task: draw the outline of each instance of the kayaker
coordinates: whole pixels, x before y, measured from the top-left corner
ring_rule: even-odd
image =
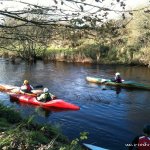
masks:
[[[118,83],[122,83],[122,81],[121,76],[119,72],[115,73],[115,75],[114,82]]]
[[[34,88],[30,85],[28,80],[24,80],[24,82],[22,86],[20,88],[20,92],[24,94],[25,93],[33,93],[31,92],[33,89]]]
[[[133,140],[131,146],[129,146],[129,150],[133,150],[135,148],[138,150],[150,150],[150,125],[145,125],[143,129],[143,133],[145,134],[135,137]]]
[[[48,88],[44,88],[43,91],[43,93],[39,96],[37,98],[38,101],[46,102],[54,99],[55,96],[50,93],[49,94],[49,89]]]

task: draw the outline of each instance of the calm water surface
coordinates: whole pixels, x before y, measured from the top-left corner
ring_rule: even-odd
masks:
[[[86,76],[92,76],[99,77],[112,78],[115,72],[121,72],[123,78],[127,80],[131,80],[136,81],[143,83],[150,84],[150,69],[142,67],[135,67],[107,65],[88,65],[64,63],[59,62],[53,63],[49,63],[45,64],[39,61],[35,64],[31,65],[22,62],[18,64],[13,64],[3,59],[0,59],[0,83],[2,83],[21,86],[23,79],[28,79],[32,85],[36,85],[41,84],[50,89],[50,91],[56,95],[60,98],[77,105],[81,108],[79,111],[48,112],[35,107],[27,106],[22,106],[15,103],[10,102],[9,96],[3,93],[0,93],[0,100],[6,105],[13,106],[25,117],[33,115],[35,116],[35,120],[40,123],[54,124],[61,128],[62,132],[66,135],[71,139],[74,139],[79,136],[80,132],[84,131],[89,132],[89,136],[87,141],[85,142],[113,150],[121,150],[128,149],[124,145],[130,143],[136,134],[140,134],[144,124],[150,123],[150,92],[148,91],[141,90],[117,89],[114,87],[106,87],[106,90],[102,90],[102,87],[99,85],[87,83],[85,80]],[[119,94],[116,93],[119,90]]]

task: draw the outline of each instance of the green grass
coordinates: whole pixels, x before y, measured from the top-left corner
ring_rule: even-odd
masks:
[[[19,113],[12,108],[9,107],[9,108],[6,107],[1,104],[0,105],[0,118],[4,118],[8,121],[7,122],[11,123],[11,124],[20,122],[22,119]]]
[[[83,138],[85,138],[86,134],[81,135],[82,138],[78,140],[74,140],[74,142],[69,142],[69,140],[61,133],[60,129],[56,127],[51,125],[39,124],[33,121],[34,117],[31,117],[27,119],[22,119],[19,114],[18,112],[17,112],[12,108],[7,107],[0,104],[0,149],[21,149],[19,148],[26,150],[41,148],[41,149],[51,147],[51,150],[76,150],[76,147],[78,150],[82,150],[78,143]]]

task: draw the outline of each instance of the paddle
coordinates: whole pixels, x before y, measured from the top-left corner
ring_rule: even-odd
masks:
[[[101,82],[103,84],[107,83],[108,82],[114,82],[116,81],[114,79],[102,79]],[[124,79],[120,80],[123,81],[121,83],[125,81]],[[116,82],[116,83],[117,83],[118,82]],[[113,80],[114,80],[114,81],[113,81]]]
[[[37,97],[37,94],[33,93],[22,93],[19,91],[14,93],[16,94],[20,94],[32,96]]]
[[[38,91],[38,93],[36,93],[35,94],[33,89],[32,91],[33,93],[21,93],[20,91],[20,87],[16,86],[12,86],[6,85],[8,86],[4,85],[0,85],[0,91],[3,92],[11,93],[22,94],[33,96],[39,96],[37,95],[42,93],[44,92],[42,90],[38,90],[40,91],[36,90],[34,91],[37,92]],[[33,88],[41,88],[44,86],[42,85],[35,85],[37,86],[33,86]],[[54,95],[50,93],[52,99],[56,99],[57,97]]]
[[[112,80],[106,79],[101,79],[101,81],[102,85],[103,83],[110,82]]]
[[[35,85],[37,86],[33,86],[33,88],[43,88],[43,85]]]
[[[15,94],[15,90],[17,90],[19,91],[20,87],[16,86],[2,85],[0,85],[0,91],[3,92],[11,92],[13,89]],[[37,86],[33,86],[33,88],[42,88],[44,86],[42,85],[35,85]],[[16,91],[16,92],[17,92],[18,91]]]
[[[34,96],[36,97],[41,94],[41,92],[40,93],[34,93],[34,92],[33,93],[22,93],[22,94],[29,95],[29,96]],[[57,99],[57,97],[54,95],[50,93],[50,95],[53,101],[54,99]],[[33,86],[33,88],[42,88],[43,87],[43,85],[36,85],[36,86]],[[18,91],[18,92],[15,92],[16,94],[21,94],[21,92]],[[32,91],[34,91],[34,89]],[[35,90],[36,92],[37,90]],[[42,93],[44,93],[42,92]]]

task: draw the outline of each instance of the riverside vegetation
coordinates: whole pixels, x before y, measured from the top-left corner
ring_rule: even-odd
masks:
[[[28,119],[22,119],[22,118],[19,113],[12,108],[4,106],[5,105],[0,104],[0,149],[5,150],[15,149],[30,150],[49,150],[47,149],[54,150],[74,150],[78,149],[79,150],[83,150],[83,149],[79,144],[80,141],[87,139],[87,133],[85,132],[81,133],[80,138],[76,138],[76,139],[70,142],[66,137],[62,135],[60,131],[55,127],[50,125],[44,125],[33,122],[33,117],[32,117]]]
[[[16,57],[17,56],[21,57],[26,60],[30,60],[41,59],[45,61],[55,61],[78,62],[84,63],[113,64],[132,64],[145,65],[150,67],[150,29],[150,14],[139,11],[133,14],[132,19],[126,18],[125,17],[124,21],[118,20],[110,20],[104,23],[99,27],[94,27],[94,21],[93,23],[93,27],[89,27],[85,26],[81,27],[76,27],[72,28],[66,24],[61,24],[50,25],[45,28],[33,27],[32,26],[26,27],[20,27],[17,29],[7,29],[7,33],[4,28],[2,33],[7,39],[1,40],[1,47],[2,55],[6,57],[10,57],[14,62]],[[17,24],[17,22],[12,19],[7,21],[8,24]]]

